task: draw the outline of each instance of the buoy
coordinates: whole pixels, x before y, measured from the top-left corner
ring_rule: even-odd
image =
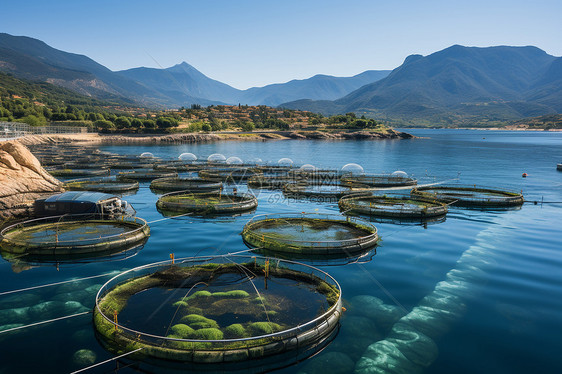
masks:
[[[523,173],[522,176],[524,178],[526,178],[528,174],[527,173]]]

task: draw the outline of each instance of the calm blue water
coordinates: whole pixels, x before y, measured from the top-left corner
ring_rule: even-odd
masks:
[[[562,202],[562,172],[556,172],[556,163],[562,162],[562,133],[453,130],[408,130],[422,139],[394,141],[329,142],[325,141],[228,142],[209,144],[162,146],[105,146],[103,150],[137,155],[147,150],[162,158],[174,158],[184,152],[191,152],[202,158],[214,153],[275,162],[282,157],[289,157],[299,164],[310,163],[318,167],[337,168],[352,162],[362,165],[367,173],[376,173],[403,170],[425,183],[445,181],[500,187],[523,192],[526,199],[540,204],[526,203],[521,209],[506,211],[486,211],[451,208],[445,222],[425,226],[376,223],[383,240],[372,260],[359,264],[330,264],[321,266],[340,282],[346,309],[339,334],[331,344],[317,356],[281,371],[306,373],[349,372],[368,366],[375,370],[375,357],[394,372],[461,373],[549,373],[562,371],[562,255],[562,205],[542,202]],[[255,214],[286,212],[338,212],[337,206],[304,201],[285,200],[279,193],[263,191],[258,195],[259,207],[255,213],[229,218],[185,218],[163,220],[155,208],[156,197],[145,182],[137,194],[125,197],[136,208],[138,216],[152,222],[150,240],[136,256],[120,261],[55,266],[37,266],[29,269],[2,261],[0,292],[127,269],[152,262],[166,260],[172,251],[178,257],[235,252],[246,249],[239,234],[245,223]],[[74,353],[81,349],[93,350],[96,363],[111,358],[95,339],[89,314],[71,319],[0,335],[1,373],[28,372],[61,373],[79,369],[89,364],[75,361]],[[64,301],[75,300],[87,308],[93,307],[95,291],[108,277],[60,286],[54,286],[0,297],[0,326],[12,323],[26,324],[71,314],[85,309]],[[388,335],[398,317],[416,318],[419,304],[429,311],[421,328],[431,343],[424,345],[412,341],[406,353],[394,351],[396,335]],[[434,291],[447,295],[439,306],[423,300],[428,295],[435,295]],[[117,369],[113,361],[87,372],[103,373]],[[382,307],[369,305],[359,295],[374,296],[382,301]],[[441,282],[456,276],[456,282],[436,287]],[[135,372],[134,368],[120,366],[119,373]],[[392,348],[384,353],[380,347],[385,344]],[[438,306],[441,313],[431,314]]]

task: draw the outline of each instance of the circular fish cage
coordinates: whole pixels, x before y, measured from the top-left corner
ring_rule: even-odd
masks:
[[[47,170],[51,175],[55,177],[67,178],[76,177],[99,176],[108,175],[110,174],[110,170],[106,168],[102,168],[98,169],[61,169]]]
[[[248,186],[253,188],[274,189],[282,189],[286,184],[290,183],[294,183],[301,180],[300,178],[290,176],[286,175],[266,175],[258,174],[249,178],[247,182]]]
[[[349,196],[341,199],[338,204],[341,210],[347,213],[357,214],[381,217],[417,219],[422,219],[432,217],[445,216],[448,210],[446,204],[433,200],[411,197],[368,196]]]
[[[258,204],[257,198],[253,194],[247,193],[224,192],[222,191],[217,192],[195,193],[179,191],[181,192],[172,192],[161,196],[156,203],[158,210],[165,215],[173,215],[173,213],[187,213],[191,212],[201,214],[234,214],[249,211],[255,209]]]
[[[337,256],[347,256],[365,251],[376,246],[379,239],[376,227],[366,221],[352,217],[333,214],[301,213],[303,214],[282,213],[256,216],[245,225],[241,234],[244,241],[250,248],[259,248],[275,253],[316,256],[320,255]]]
[[[150,189],[154,191],[170,192],[173,191],[198,192],[217,192],[221,190],[223,186],[222,182],[216,182],[194,177],[184,178],[177,177],[175,178],[161,178],[153,180],[150,185]]]
[[[139,181],[127,180],[124,178],[118,180],[114,175],[109,177],[105,177],[81,179],[70,180],[65,182],[63,186],[65,190],[76,191],[94,191],[110,193],[115,193],[135,191],[139,189]]]
[[[309,184],[338,184],[340,181],[341,174],[339,170],[333,169],[317,169],[310,165],[309,164],[310,168],[306,168],[306,165],[298,169],[294,169],[289,171],[287,175],[307,180]]]
[[[258,171],[267,176],[283,176],[287,175],[287,173],[295,168],[291,166],[273,165],[260,165],[255,167],[256,171]]]
[[[310,185],[306,182],[298,182],[296,183],[288,183],[283,186],[283,194],[292,198],[314,198],[323,199],[323,201],[337,202],[341,198],[351,195],[356,196],[360,195],[365,196],[372,195],[368,185],[364,185],[356,183],[323,184],[314,184]]]
[[[177,172],[168,170],[135,170],[137,171],[125,172],[121,172],[117,175],[117,179],[122,180],[150,181],[161,178],[174,178],[178,176]]]
[[[470,207],[510,207],[522,205],[524,202],[523,194],[516,192],[508,191],[485,187],[471,186],[426,186],[412,189],[411,195],[428,199],[432,199],[449,204],[457,206]]]
[[[153,163],[139,162],[131,162],[115,161],[117,162],[112,162],[108,163],[109,169],[122,170],[145,169],[151,169],[155,166],[154,165]]]
[[[108,219],[104,216],[93,214],[82,214],[78,215],[67,215],[35,219],[13,224],[0,231],[0,244],[4,252],[21,255],[38,257],[43,256],[55,256],[59,258],[74,258],[113,252],[120,249],[129,248],[133,245],[139,245],[144,243],[150,234],[150,229],[146,221],[137,217],[123,216],[118,219]]]
[[[192,162],[188,161],[176,160],[172,160],[170,161],[164,161],[158,162],[153,165],[153,170],[172,170],[178,172],[189,172],[198,171],[208,166],[206,163],[197,161]]]
[[[228,183],[245,181],[258,173],[251,168],[245,167],[240,167],[236,164],[234,167],[214,168],[205,169],[199,170],[198,174],[200,178],[211,181],[222,181]]]
[[[116,354],[137,351],[128,356],[133,359],[152,362],[200,363],[205,365],[256,362],[291,352],[295,354],[319,345],[338,329],[342,309],[341,290],[336,280],[322,270],[296,262],[248,256],[219,256],[189,258],[146,265],[121,273],[102,286],[97,294],[93,320],[97,336],[106,349]]]
[[[417,180],[413,178],[401,175],[402,174],[379,174],[377,175],[346,175],[341,178],[342,182],[348,182],[356,183],[365,184],[372,187],[391,187],[412,186],[417,184]]]

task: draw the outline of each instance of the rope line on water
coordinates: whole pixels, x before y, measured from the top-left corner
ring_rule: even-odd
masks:
[[[107,360],[103,361],[87,367],[72,372],[69,374],[74,374],[86,371],[90,369],[112,361],[116,360],[134,353],[139,351],[143,349],[143,347],[137,349],[123,354]]]
[[[15,290],[0,292],[0,296],[15,293],[31,290],[36,289],[47,287],[74,282],[91,279],[115,275],[115,272],[110,272],[112,273],[109,273],[98,275],[81,278],[64,281],[58,282],[42,285],[24,288]]]
[[[148,222],[146,223],[150,224],[166,220],[171,219],[177,218],[180,217],[188,216],[193,214],[193,212],[188,212],[190,213],[187,213],[171,217],[167,217]]]
[[[56,318],[49,320],[34,323],[22,326],[12,328],[1,331],[0,330],[0,334],[2,334],[26,328],[45,324],[75,317],[91,313],[91,311],[85,311],[87,312],[83,312],[71,315]]]

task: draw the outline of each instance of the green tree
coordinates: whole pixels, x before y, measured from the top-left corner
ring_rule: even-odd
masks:
[[[119,116],[121,117],[117,117],[114,122],[115,126],[119,129],[123,129],[131,127],[131,124],[130,119],[124,116]]]
[[[207,123],[203,123],[201,127],[202,131],[206,132],[210,132],[212,129],[212,127]]]

